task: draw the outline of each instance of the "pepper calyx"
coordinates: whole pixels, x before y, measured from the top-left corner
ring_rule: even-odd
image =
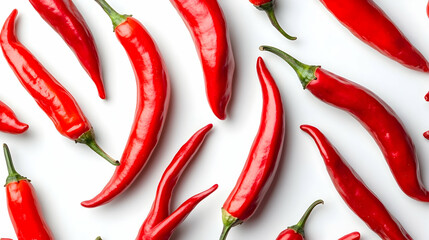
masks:
[[[10,152],[9,148],[8,148],[7,144],[3,144],[3,148],[7,166],[8,172],[8,177],[7,177],[5,186],[11,183],[18,182],[24,180],[31,181],[25,177],[21,175],[15,170]]]
[[[223,229],[220,238],[220,240],[225,240],[231,228],[235,226],[239,225],[243,223],[243,221],[235,217],[234,217],[230,214],[223,208],[222,209],[222,215]]]

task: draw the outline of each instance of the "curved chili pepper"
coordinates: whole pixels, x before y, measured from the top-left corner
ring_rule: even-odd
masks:
[[[92,79],[96,85],[100,98],[105,99],[105,95],[99,58],[92,34],[89,29],[84,19],[74,4],[72,0],[29,0],[35,9],[46,22],[60,35],[70,48],[73,51],[83,67]]]
[[[333,15],[358,38],[362,41],[386,56],[396,61],[409,68],[420,71],[429,72],[429,64],[422,54],[416,49],[391,21],[385,13],[371,0],[351,0],[347,1],[329,0],[320,0]]]
[[[121,165],[117,167],[111,179],[100,193],[92,199],[81,203],[83,207],[97,207],[110,201],[129,187],[145,166],[157,144],[162,131],[167,113],[170,96],[170,88],[168,75],[161,56],[155,43],[147,31],[139,21],[127,15],[120,15],[115,11],[103,0],[96,0],[103,8],[112,20],[117,38],[123,46],[127,53],[133,67],[136,78],[137,86],[137,103],[134,121],[129,138],[121,159]]]
[[[304,231],[304,227],[306,222],[312,211],[317,205],[325,203],[322,201],[324,200],[318,200],[311,204],[310,206],[296,225],[288,227],[286,230],[282,231],[276,239],[277,240],[304,240],[305,235]]]
[[[7,105],[0,101],[0,131],[15,134],[19,134],[24,132],[28,129],[28,125],[19,121],[14,113]]]
[[[344,236],[337,240],[359,240],[360,238],[360,233],[358,232],[353,232]]]
[[[324,102],[337,107],[350,113],[366,128],[373,137],[381,149],[395,179],[398,184],[404,193],[417,200],[429,202],[429,193],[424,187],[421,179],[419,165],[414,146],[412,141],[398,117],[390,107],[377,96],[369,90],[357,84],[323,69],[318,66],[312,66],[304,64],[278,49],[266,46],[261,46],[261,50],[266,50],[272,52],[285,60],[297,73],[304,88],[309,90],[312,94]]]
[[[184,170],[202,144],[208,132],[209,132],[213,125],[209,124],[198,131],[182,146],[166,169],[159,183],[155,199],[151,209],[140,230],[136,239],[147,240],[165,240],[169,239],[173,231],[187,216],[196,206],[202,200],[216,190],[218,186],[217,184],[205,191],[192,197],[180,206],[177,210],[170,214],[170,204],[173,190]]]
[[[48,226],[43,218],[42,212],[34,188],[28,179],[22,176],[15,170],[9,149],[7,145],[3,143],[3,148],[7,165],[8,173],[9,174],[6,181],[6,192],[9,215],[16,233],[18,239],[47,240],[54,239],[54,238]]]
[[[367,188],[358,175],[342,158],[338,152],[318,129],[312,126],[302,124],[301,129],[310,135],[315,141],[324,160],[327,170],[336,189],[345,202],[353,212],[357,215],[376,233],[384,240],[398,240],[403,239],[412,240],[410,236],[400,224],[388,211],[375,195]]]
[[[272,182],[279,164],[284,141],[285,129],[285,117],[280,93],[274,80],[265,65],[263,59],[259,57],[257,61],[257,71],[262,90],[263,100],[263,106],[261,119],[259,129],[251,148],[246,163],[236,184],[223,206],[222,211],[222,218],[224,226],[220,240],[226,239],[228,233],[231,228],[241,223],[251,217],[256,210],[270,186]]]
[[[218,118],[222,120],[226,118],[226,110],[231,96],[232,82],[235,68],[235,64],[230,39],[226,22],[217,0],[170,0],[173,5],[181,16],[191,34],[198,52],[203,69],[205,77],[206,92],[209,104],[213,112]]]
[[[39,106],[48,116],[53,122],[58,131],[64,136],[70,138],[76,142],[83,143],[87,145],[98,154],[114,165],[119,165],[119,162],[113,159],[109,156],[97,145],[92,127],[73,97],[41,64],[18,40],[15,33],[15,21],[18,13],[15,8],[6,21],[0,34],[0,44],[4,55],[10,66],[21,83],[28,92],[35,100]]]
[[[278,22],[274,12],[275,0],[249,0],[256,8],[260,10],[265,11],[268,16],[271,23],[283,36],[290,40],[295,40],[298,38],[291,36],[284,31]]]

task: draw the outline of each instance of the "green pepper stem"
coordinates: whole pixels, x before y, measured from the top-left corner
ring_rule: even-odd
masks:
[[[85,144],[89,147],[99,155],[105,159],[110,163],[113,165],[117,166],[120,165],[119,161],[116,160],[111,157],[101,149],[98,145],[95,140],[95,136],[92,127],[91,129],[80,136],[76,141],[76,142]]]
[[[118,27],[116,26],[118,26],[126,21],[128,17],[130,17],[133,15],[120,14],[113,9],[105,0],[95,0],[103,9],[107,14],[110,18],[112,22],[114,30]]]
[[[234,217],[230,214],[224,209],[222,207],[222,213],[223,229],[220,238],[220,240],[225,240],[228,234],[232,227],[236,226],[242,223],[242,221],[237,218]]]
[[[274,8],[274,1],[271,1],[269,2],[255,7],[257,8],[260,10],[261,10],[265,11],[269,18],[272,25],[285,37],[290,40],[296,40],[297,38],[286,33],[279,24],[275,15]]]
[[[295,71],[297,74],[304,88],[305,89],[310,82],[316,79],[315,73],[316,71],[320,66],[310,65],[305,64],[299,61],[295,58],[288,54],[274,47],[268,46],[263,46],[265,45],[258,47],[262,51],[267,51],[271,52],[285,60]]]
[[[310,205],[310,206],[306,211],[302,217],[296,225],[287,228],[295,230],[296,232],[300,234],[304,237],[304,227],[306,223],[306,222],[310,215],[312,211],[317,205],[322,204],[325,202],[322,200],[318,200],[316,201]]]
[[[19,174],[15,169],[14,166],[9,148],[8,148],[7,144],[3,144],[3,148],[7,166],[8,174],[8,176],[6,180],[6,185],[10,183],[22,181],[20,180],[28,180],[28,179]]]

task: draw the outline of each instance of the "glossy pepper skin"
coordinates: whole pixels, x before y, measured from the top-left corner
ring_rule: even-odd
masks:
[[[0,131],[13,134],[19,134],[25,132],[28,128],[29,127],[27,124],[20,122],[17,118],[15,114],[7,105],[0,101]]]
[[[353,232],[351,233],[346,235],[338,239],[339,240],[359,240],[360,238],[360,233],[358,232]]]
[[[72,0],[29,0],[35,9],[46,22],[60,35],[77,57],[83,67],[92,79],[96,85],[100,98],[105,99],[105,95],[99,58],[93,37],[84,19],[74,4]]]
[[[265,46],[260,48],[274,53],[286,60],[294,69],[297,73],[305,89],[307,89],[315,96],[324,102],[339,108],[348,112],[353,116],[365,127],[375,140],[379,146],[396,181],[404,193],[417,200],[427,202],[429,201],[429,194],[422,183],[418,161],[413,143],[407,132],[398,117],[390,107],[377,96],[369,90],[357,84],[323,69],[318,66],[312,66],[303,64],[289,55],[276,48]]]
[[[220,119],[225,119],[228,104],[231,96],[232,88],[232,83],[235,67],[235,62],[232,50],[231,43],[227,26],[222,10],[216,0],[169,0],[173,5],[181,16],[189,30],[194,41],[203,69],[205,77],[206,92],[209,104],[214,114]]]
[[[276,239],[277,240],[304,240],[305,236],[304,229],[306,222],[312,211],[317,205],[325,203],[321,200],[317,200],[312,204],[310,206],[306,211],[300,220],[296,225],[288,227],[286,230],[282,231]]]
[[[323,158],[330,177],[336,189],[345,202],[353,212],[361,218],[373,231],[379,235],[381,239],[388,240],[412,240],[410,236],[400,224],[388,211],[385,207],[371,191],[366,186],[358,175],[342,158],[336,149],[331,144],[325,136],[315,127],[307,125],[302,125],[301,129],[312,137],[317,145]]]
[[[15,8],[6,21],[0,34],[0,43],[4,56],[17,77],[23,86],[34,99],[39,106],[48,116],[52,121],[59,132],[66,137],[77,142],[86,144],[98,154],[114,165],[119,165],[119,162],[113,159],[100,149],[96,143],[94,134],[91,125],[73,97],[42,65],[18,40],[15,33],[15,21],[18,13]]]
[[[241,223],[251,217],[263,199],[272,182],[279,164],[284,141],[285,129],[285,117],[280,93],[274,80],[265,65],[261,57],[257,59],[257,70],[262,90],[263,102],[262,114],[259,129],[249,153],[247,160],[239,178],[234,188],[225,202],[222,209],[222,218],[224,226],[220,240],[226,239],[228,233],[231,228]]]
[[[424,72],[429,72],[429,64],[422,54],[415,48],[377,5],[371,0],[351,0],[347,1],[327,0],[320,0],[330,12],[346,27],[357,37],[361,40],[381,53],[411,69]]]
[[[167,113],[170,96],[170,85],[168,75],[164,63],[156,45],[147,31],[139,21],[126,15],[120,15],[116,12],[103,0],[96,0],[110,16],[113,22],[116,35],[119,41],[122,45],[127,53],[133,67],[136,78],[137,86],[137,103],[134,121],[125,149],[121,158],[121,165],[117,167],[111,179],[100,193],[92,199],[81,203],[83,207],[97,207],[110,201],[128,188],[145,166],[158,142],[163,128]]]
[[[3,144],[3,148],[6,160],[8,172],[9,174],[6,181],[6,193],[9,215],[16,233],[18,240],[49,240],[54,238],[46,222],[43,217],[39,202],[38,201],[35,190],[29,180],[17,173],[14,167],[9,149],[6,144]]]
[[[158,186],[156,196],[151,209],[140,230],[136,239],[141,240],[168,240],[174,230],[187,216],[196,206],[201,201],[219,187],[216,185],[205,191],[192,197],[180,206],[177,210],[170,214],[170,206],[172,194],[179,178],[202,144],[207,134],[212,129],[212,124],[209,124],[198,131],[182,146],[164,172]]]
[[[290,40],[296,40],[297,38],[290,35],[285,32],[282,28],[278,22],[274,12],[275,4],[275,0],[249,0],[256,8],[260,10],[265,11],[270,20],[271,24],[285,37]]]

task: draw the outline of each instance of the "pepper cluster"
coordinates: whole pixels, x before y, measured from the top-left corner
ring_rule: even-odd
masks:
[[[171,94],[170,77],[158,46],[142,23],[130,15],[120,14],[104,0],[95,0],[112,21],[115,35],[127,54],[135,74],[137,94],[137,102],[133,124],[120,161],[116,160],[103,151],[96,142],[93,127],[74,97],[17,38],[16,30],[17,10],[13,10],[6,20],[0,33],[0,46],[5,58],[21,84],[50,119],[59,133],[77,143],[83,143],[116,167],[113,175],[102,190],[94,197],[81,203],[84,208],[94,208],[108,203],[126,191],[136,180],[151,158],[161,138],[169,109]],[[412,199],[423,202],[429,202],[429,192],[424,185],[414,144],[404,125],[391,107],[373,92],[362,86],[315,65],[304,64],[287,53],[275,47],[263,45],[259,50],[270,52],[282,58],[296,72],[303,87],[324,102],[347,112],[357,119],[371,135],[381,150],[394,178],[402,191]],[[259,128],[236,184],[222,206],[223,229],[219,240],[225,240],[232,228],[245,222],[255,214],[273,184],[280,164],[285,143],[286,127],[286,116],[280,91],[263,59],[259,57],[256,62],[256,69],[262,93],[262,108]],[[187,26],[199,56],[204,74],[207,100],[214,115],[221,120],[226,119],[228,107],[231,98],[235,67],[235,60],[228,28],[224,14],[217,0],[170,0]],[[339,153],[319,129],[310,125],[301,125],[300,129],[310,135],[317,145],[335,189],[352,211],[373,231],[383,240],[413,239],[410,235]],[[387,16],[372,0],[353,0],[347,1],[321,0],[322,4],[347,28],[358,38],[381,53],[410,69],[422,72],[429,72],[429,63]],[[174,231],[199,203],[219,188],[217,184],[183,202],[176,210],[170,211],[172,195],[178,180],[205,140],[213,125],[209,124],[196,132],[178,151],[160,179],[152,206],[135,239],[154,240],[169,240]],[[82,15],[71,0],[30,0],[31,4],[40,15],[65,41],[95,84],[100,98],[106,99],[99,57],[93,36]],[[45,240],[54,239],[54,235],[43,216],[42,209],[30,180],[16,172],[8,146],[4,143],[3,148],[7,166],[6,195],[10,219],[19,240]],[[24,133],[30,126],[19,121],[11,109],[0,101],[0,131],[15,134]],[[317,199],[307,210],[297,224],[289,227],[278,235],[277,240],[304,240],[304,227],[313,209],[325,201]],[[275,5],[274,0],[249,0],[253,5],[266,12],[273,26],[288,40],[297,40],[281,28],[274,13]],[[360,232],[354,232],[343,236],[340,240],[360,240]],[[367,20],[361,22],[356,13]],[[423,135],[429,139],[429,131]],[[429,101],[429,92],[425,98]]]

